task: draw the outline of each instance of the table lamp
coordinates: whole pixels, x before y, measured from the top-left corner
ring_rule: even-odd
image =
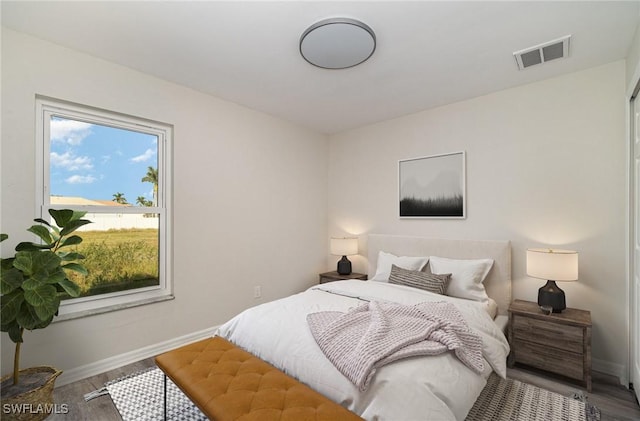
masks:
[[[352,271],[352,263],[347,259],[346,255],[356,255],[358,252],[358,238],[331,238],[330,245],[330,251],[332,255],[343,256],[337,263],[337,272],[341,275],[349,275]]]
[[[553,313],[561,313],[566,307],[565,292],[556,285],[556,281],[574,281],[578,279],[578,255],[577,251],[553,249],[538,249],[528,249],[526,255],[527,275],[533,277],[547,280],[547,283],[539,289],[537,302],[540,307],[550,307]]]

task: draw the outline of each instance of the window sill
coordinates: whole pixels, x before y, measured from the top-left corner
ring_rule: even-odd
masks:
[[[143,298],[138,300],[96,308],[73,312],[66,314],[62,314],[54,318],[53,323],[87,317],[121,310],[129,308],[161,302],[172,300],[175,298],[173,294],[149,298]]]

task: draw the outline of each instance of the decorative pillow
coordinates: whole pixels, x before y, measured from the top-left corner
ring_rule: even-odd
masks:
[[[370,280],[377,281],[387,282],[390,274],[392,265],[394,264],[399,267],[406,269],[419,271],[428,263],[429,259],[428,257],[417,257],[397,256],[390,253],[379,251],[375,276]]]
[[[447,295],[487,303],[489,298],[486,293],[483,282],[490,270],[494,262],[492,259],[481,259],[465,260],[444,258],[435,256],[431,256],[429,262],[432,273],[437,274],[451,273],[451,278],[447,290]]]
[[[435,274],[418,271],[414,271],[401,268],[393,264],[390,274],[388,282],[392,284],[398,284],[428,291],[434,293],[444,295],[447,289],[448,284],[451,278],[451,274]]]

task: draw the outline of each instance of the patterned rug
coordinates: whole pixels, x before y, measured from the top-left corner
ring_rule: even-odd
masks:
[[[104,388],[85,395],[86,401],[108,393],[124,421],[156,421],[164,419],[164,374],[158,367],[153,367],[107,383]],[[193,404],[171,380],[167,379],[167,420],[174,421],[206,421],[207,417]]]
[[[485,388],[471,410],[466,421],[589,421],[600,421],[600,411],[594,406],[585,402],[581,394],[573,398],[567,397],[515,380],[503,380],[493,373]],[[164,376],[160,369],[155,367],[107,383],[104,388],[86,395],[84,400],[89,400],[99,396],[109,394],[124,421],[152,421],[163,420],[163,408]],[[168,379],[167,400],[168,413],[167,420],[175,421],[206,421],[207,417]]]
[[[599,409],[586,401],[586,397],[580,392],[576,393],[570,398],[535,386],[511,379],[503,380],[493,372],[488,380],[486,385],[467,417],[465,421],[506,421],[517,420],[540,421],[552,420],[563,421],[600,421],[601,415]]]

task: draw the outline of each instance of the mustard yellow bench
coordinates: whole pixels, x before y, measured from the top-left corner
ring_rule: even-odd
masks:
[[[212,421],[338,421],[363,420],[358,416],[255,356],[243,350],[221,337],[213,337],[170,351],[155,358],[156,364],[193,402]]]

